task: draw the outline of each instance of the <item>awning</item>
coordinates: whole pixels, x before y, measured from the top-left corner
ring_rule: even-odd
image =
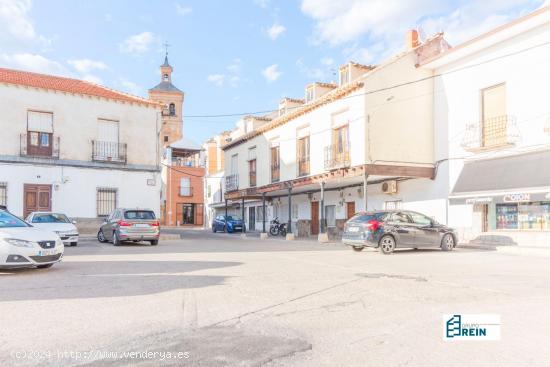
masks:
[[[466,162],[450,196],[462,196],[473,193],[491,192],[498,191],[508,191],[512,192],[529,188],[544,188],[550,187],[550,151],[540,151],[503,157],[474,161]]]

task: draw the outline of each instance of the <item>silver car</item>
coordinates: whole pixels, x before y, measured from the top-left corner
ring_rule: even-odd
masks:
[[[127,208],[120,208],[113,211],[103,222],[97,234],[97,239],[101,242],[112,242],[116,247],[125,241],[132,241],[136,242],[143,241],[148,241],[154,246],[158,244],[160,233],[160,222],[156,219],[154,211],[149,209]]]

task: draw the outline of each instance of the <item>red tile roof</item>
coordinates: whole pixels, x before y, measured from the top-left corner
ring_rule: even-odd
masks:
[[[76,94],[100,97],[108,99],[132,103],[144,104],[154,106],[158,105],[158,103],[147,99],[121,92],[112,89],[88,82],[76,79],[36,73],[10,69],[0,68],[0,83],[19,85],[30,87],[53,90]]]

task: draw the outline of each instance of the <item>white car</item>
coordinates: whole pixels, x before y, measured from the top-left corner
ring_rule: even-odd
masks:
[[[64,247],[63,243],[58,235],[52,232],[37,228],[32,226],[8,212],[4,210],[0,209],[0,267],[12,268],[23,267],[49,268],[55,263],[61,261],[64,251]]]
[[[26,217],[26,222],[30,224],[34,227],[54,232],[59,235],[65,246],[77,246],[79,235],[78,229],[75,225],[75,222],[69,220],[69,219],[65,214],[52,212],[32,212]]]

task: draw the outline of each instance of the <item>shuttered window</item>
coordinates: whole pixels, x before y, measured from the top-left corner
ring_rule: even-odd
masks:
[[[103,119],[98,119],[98,141],[117,143],[119,142],[119,125],[118,121],[107,120]]]
[[[27,130],[30,131],[48,133],[53,133],[53,113],[46,112],[28,111],[28,123]]]

